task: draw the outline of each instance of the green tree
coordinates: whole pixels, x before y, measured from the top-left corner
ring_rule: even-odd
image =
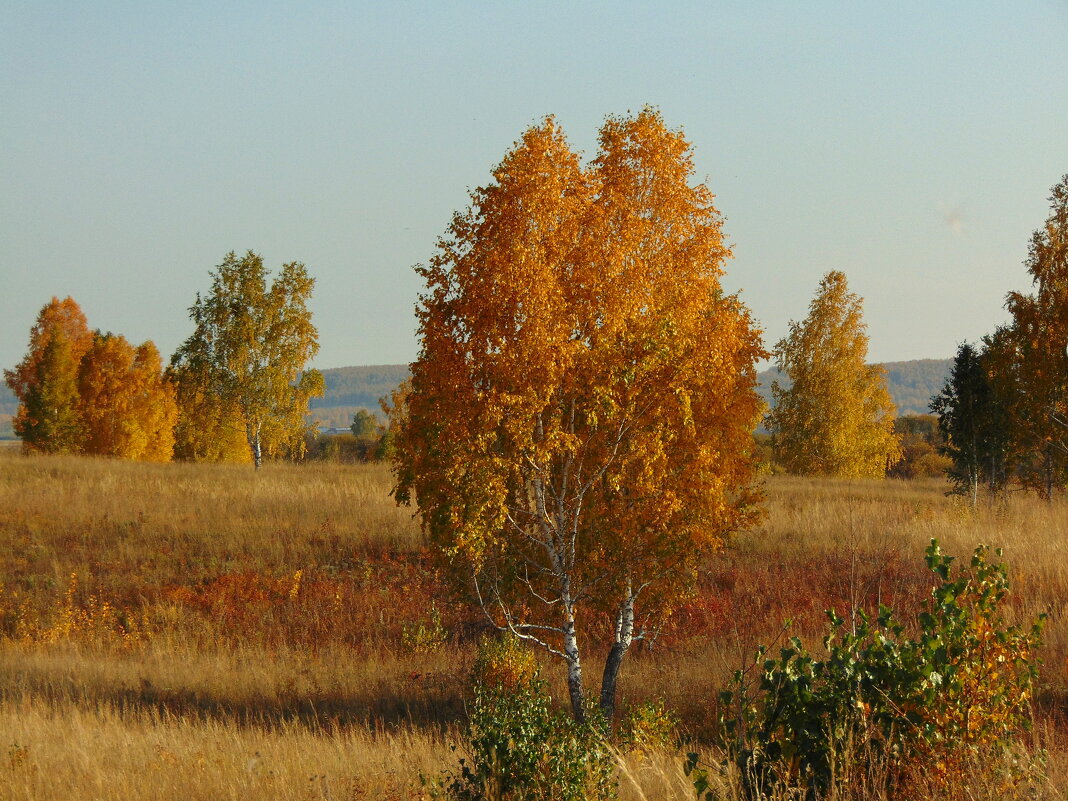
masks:
[[[940,452],[952,459],[952,466],[946,473],[959,492],[971,495],[973,506],[977,503],[979,485],[985,483],[993,491],[1007,481],[1006,458],[1008,448],[1009,426],[1003,405],[995,391],[983,361],[983,354],[965,342],[959,346],[951,372],[942,391],[932,399],[931,409],[938,417],[938,425],[943,441]]]
[[[359,409],[355,414],[350,428],[354,436],[359,437],[377,437],[382,433],[380,424],[375,414],[363,409]]]
[[[232,424],[243,429],[253,463],[259,469],[265,450],[270,454],[288,448],[299,452],[303,447],[308,399],[323,394],[323,380],[319,371],[303,369],[318,350],[317,332],[307,305],[315,283],[301,263],[287,263],[269,287],[262,258],[250,250],[241,258],[230,252],[213,273],[212,289],[206,297],[198,296],[189,313],[196,329],[173,356],[171,373],[179,384],[180,414],[186,417],[183,436],[204,423],[217,426],[219,413],[231,416]]]
[[[791,384],[787,389],[775,381],[772,385],[774,408],[766,421],[773,434],[777,460],[791,473],[852,477],[881,477],[900,457],[900,439],[894,432],[895,407],[886,388],[883,368],[866,364],[868,340],[862,316],[862,299],[848,290],[845,274],[833,270],[823,278],[804,322],[790,322],[788,336],[778,342],[774,352],[777,368],[789,377]]]
[[[580,723],[553,708],[547,682],[542,680],[535,656],[510,634],[498,640],[484,640],[475,659],[466,755],[460,762],[459,774],[444,777],[445,798],[462,801],[607,801],[618,798],[614,769],[616,763],[603,731],[595,722]]]
[[[549,650],[565,662],[573,714],[581,720],[586,703],[582,656],[587,623],[598,613],[610,619],[612,635],[602,674],[600,706],[612,718],[620,665],[633,642],[652,635],[681,595],[692,586],[698,563],[733,531],[749,525],[757,515],[752,433],[763,405],[755,391],[755,361],[765,355],[747,309],[719,284],[728,251],[708,187],[692,184],[691,145],[648,108],[634,117],[608,119],[600,132],[600,154],[585,170],[552,118],[525,132],[494,172],[494,183],[473,192],[471,208],[457,215],[429,265],[418,268],[428,287],[418,306],[421,346],[407,394],[395,400],[390,426],[397,431],[397,499],[418,502],[424,529],[443,555],[450,575],[496,626]]]

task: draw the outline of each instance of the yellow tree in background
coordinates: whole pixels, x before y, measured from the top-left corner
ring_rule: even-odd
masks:
[[[900,438],[894,432],[895,407],[886,388],[883,368],[867,364],[868,341],[862,316],[862,299],[848,290],[845,274],[833,270],[822,279],[804,322],[790,322],[788,336],[777,343],[774,353],[777,367],[790,379],[789,387],[772,382],[774,409],[768,416],[768,426],[773,433],[776,459],[791,473],[848,477],[881,477],[900,457]]]
[[[286,450],[301,453],[307,426],[304,421],[309,399],[323,393],[323,378],[317,370],[305,370],[305,365],[318,351],[317,332],[307,305],[315,283],[300,262],[287,263],[268,286],[268,272],[260,256],[249,250],[243,257],[230,252],[212,274],[212,289],[206,297],[198,296],[189,313],[196,327],[171,360],[171,374],[179,384],[180,415],[185,419],[178,434],[193,441],[181,441],[180,453],[191,449],[201,457],[205,451],[200,446],[204,431],[242,429],[251,459],[258,470],[264,457]],[[209,442],[208,453],[218,449]]]
[[[390,422],[397,431],[397,498],[418,503],[424,529],[447,559],[452,577],[477,601],[495,626],[542,646],[565,661],[572,711],[581,719],[584,707],[583,649],[594,617],[610,620],[599,702],[606,715],[613,715],[618,671],[631,644],[652,634],[693,582],[698,563],[732,531],[748,526],[757,514],[751,434],[763,407],[755,391],[755,361],[765,355],[748,310],[719,284],[729,252],[721,237],[721,218],[706,185],[692,185],[691,148],[681,132],[669,130],[657,112],[647,109],[635,116],[608,119],[600,132],[600,153],[585,169],[552,118],[526,131],[493,173],[493,183],[472,193],[472,207],[456,216],[429,265],[418,269],[428,285],[418,307],[422,351],[412,367],[411,387]]]
[[[175,388],[179,414],[175,429],[175,458],[189,461],[228,462],[252,464],[253,458],[247,441],[240,409],[236,403],[220,397],[213,391],[209,374],[187,358],[177,361],[172,360],[167,374]]]
[[[134,349],[123,336],[90,332],[84,315],[76,302],[69,297],[61,301],[55,298],[42,309],[31,331],[29,352],[14,370],[5,371],[5,378],[21,402],[13,426],[27,449],[49,452],[85,453],[169,462],[173,451],[176,410],[173,386],[163,377],[159,352],[150,341]]]
[[[170,461],[173,457],[175,438],[175,427],[178,415],[175,387],[164,372],[161,355],[153,342],[147,341],[136,348],[132,372],[139,389],[134,402],[135,417],[144,442],[138,459],[154,461]]]
[[[174,447],[174,427],[177,416],[174,387],[163,375],[160,355],[153,343],[147,342],[135,348],[121,335],[97,333],[82,360],[78,376],[79,402],[85,438],[83,448],[86,453],[152,461],[171,461]]]
[[[27,354],[14,369],[4,371],[5,380],[19,401],[19,407],[12,422],[14,431],[26,449],[50,452],[77,452],[81,449],[83,432],[78,409],[77,377],[79,362],[93,340],[81,307],[71,298],[59,299],[54,297],[40,311],[31,330]]]

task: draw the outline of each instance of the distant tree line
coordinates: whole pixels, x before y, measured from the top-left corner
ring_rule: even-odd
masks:
[[[959,347],[944,388],[929,401],[934,416],[920,415],[897,418],[886,388],[884,369],[866,363],[867,339],[861,314],[861,299],[847,290],[845,275],[836,271],[826,274],[803,322],[790,322],[789,333],[774,349],[775,364],[787,381],[772,383],[773,409],[765,420],[771,436],[757,437],[756,447],[770,469],[802,474],[852,477],[889,475],[908,478],[944,472],[959,493],[969,494],[975,503],[981,487],[995,493],[1012,485],[1032,490],[1048,500],[1068,483],[1068,174],[1051,190],[1051,212],[1044,225],[1032,235],[1026,265],[1034,284],[1033,294],[1010,292],[1005,302],[1013,320],[983,338],[979,345],[964,343]]]
[[[394,365],[373,365],[332,368],[322,370],[325,385],[323,395],[309,402],[309,408],[316,410],[316,414],[328,412],[331,407],[350,407],[345,425],[349,423],[358,408],[371,411],[379,409],[379,399],[389,396],[393,390],[410,376],[409,364]]]
[[[361,409],[355,413],[348,432],[338,433],[322,433],[315,431],[308,431],[306,438],[306,458],[313,460],[346,463],[370,462],[383,460],[391,455],[393,438],[387,426],[382,424],[374,413]]]
[[[264,458],[370,461],[392,453],[388,429],[364,408],[357,411],[349,434],[320,435],[306,420],[310,402],[325,391],[321,373],[303,369],[319,348],[308,305],[314,282],[301,263],[286,264],[272,283],[260,257],[250,251],[240,258],[231,252],[213,272],[211,289],[188,310],[195,329],[164,368],[152,341],[135,346],[118,334],[91,330],[75,300],[54,298],[41,310],[31,330],[27,355],[3,376],[19,402],[10,426],[29,451],[94,454],[148,460],[238,461],[260,465]],[[802,474],[907,478],[945,473],[958,491],[976,499],[981,488],[994,492],[1013,486],[1032,489],[1048,499],[1068,483],[1068,178],[1052,188],[1050,217],[1032,236],[1026,265],[1035,286],[1032,294],[1010,292],[1005,303],[1013,320],[974,344],[961,344],[946,383],[929,405],[934,414],[899,417],[887,391],[885,369],[867,363],[867,339],[860,298],[848,290],[845,274],[833,270],[823,278],[804,321],[794,322],[772,353],[781,380],[771,382],[772,410],[764,421],[771,435],[755,435],[754,451],[768,469]],[[334,370],[332,398],[363,400],[407,371],[403,366]]]
[[[174,457],[193,460],[250,462],[259,467],[264,457],[301,457],[306,447],[308,400],[323,391],[319,371],[303,369],[318,350],[317,333],[307,306],[315,282],[300,263],[285,264],[271,285],[261,257],[250,251],[241,258],[230,252],[212,274],[211,292],[197,297],[189,312],[195,329],[163,370],[159,352],[151,341],[135,347],[120,335],[90,331],[82,310],[72,298],[54,299],[41,310],[30,333],[29,350],[21,362],[3,376],[20,403],[11,425],[27,450],[54,453],[80,453],[169,462]]]
[[[77,303],[69,297],[63,300],[54,297],[40,312],[30,333],[29,352],[14,369],[4,371],[5,380],[21,402],[11,424],[27,449],[56,453],[84,453],[156,461],[170,461],[174,447],[174,428],[178,413],[175,385],[164,375],[158,350],[150,341],[135,347],[120,335],[90,330],[85,317]]]

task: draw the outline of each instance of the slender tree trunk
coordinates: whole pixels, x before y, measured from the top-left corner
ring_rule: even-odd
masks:
[[[573,532],[569,511],[557,504],[555,524],[549,524],[551,503],[546,497],[546,484],[538,477],[533,482],[534,496],[537,519],[541,521],[543,542],[554,574],[560,583],[560,603],[564,618],[564,624],[562,628],[564,657],[567,664],[567,682],[573,716],[580,724],[585,720],[585,699],[580,651],[575,618],[575,602],[571,580],[574,563],[574,537],[568,541],[566,532]],[[542,420],[539,415],[536,424],[537,439],[543,438]]]
[[[567,619],[563,630],[564,638],[564,649],[567,665],[567,681],[573,715],[576,721],[582,723],[585,719],[583,682],[580,655],[573,613],[568,607],[566,611]]]
[[[250,447],[254,462],[255,469],[259,470],[262,464],[261,426],[258,424],[246,424],[246,434],[248,443]]]
[[[621,605],[617,614],[615,640],[606,660],[602,681],[600,700],[600,708],[607,722],[611,722],[615,715],[617,684],[618,676],[623,659],[633,641],[634,617],[634,600],[628,585],[627,596]]]

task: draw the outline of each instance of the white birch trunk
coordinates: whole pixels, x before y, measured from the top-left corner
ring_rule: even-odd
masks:
[[[573,615],[569,610],[567,614],[567,621],[563,629],[564,649],[567,666],[567,681],[573,716],[580,723],[584,721],[585,717],[584,705],[585,701],[581,661],[577,635]]]
[[[259,470],[262,463],[261,428],[261,424],[246,424],[246,437],[252,453],[255,469]]]
[[[634,631],[634,596],[628,583],[626,595],[617,612],[614,641],[606,659],[601,688],[600,707],[606,721],[611,722],[615,714],[617,683],[622,662],[633,641]]]

